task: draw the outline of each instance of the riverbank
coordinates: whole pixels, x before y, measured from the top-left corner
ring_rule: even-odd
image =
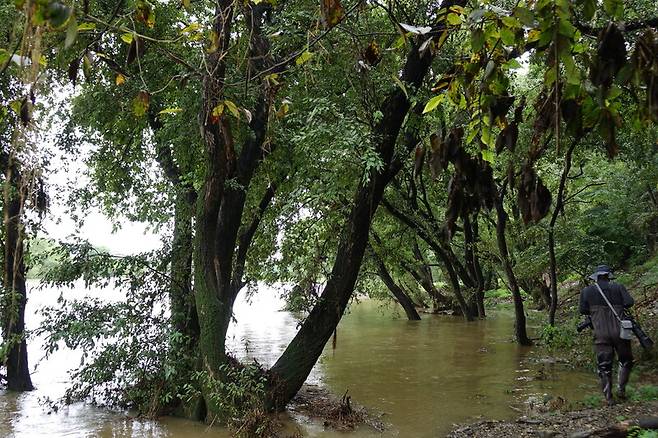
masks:
[[[658,428],[658,401],[650,402],[632,402],[597,408],[591,408],[565,412],[550,412],[529,416],[522,416],[512,421],[483,420],[466,426],[460,426],[447,435],[450,438],[493,437],[498,436],[521,437],[566,437],[575,438],[598,437],[625,437],[636,431],[634,436],[640,437],[643,430]]]
[[[485,418],[470,424],[457,425],[447,436],[451,438],[504,436],[527,437],[593,437],[597,436],[616,437],[654,437],[658,435],[654,430],[658,428],[658,349],[645,350],[633,339],[635,366],[631,381],[635,388],[632,401],[611,406],[603,406],[603,398],[599,392],[586,392],[583,402],[575,402],[561,398],[529,399],[522,416],[514,420],[502,421]],[[582,285],[578,281],[564,282],[559,289],[559,304],[555,328],[545,324],[545,312],[529,313],[529,322],[535,332],[535,347],[530,355],[533,360],[539,363],[559,363],[574,369],[592,369],[591,380],[596,380],[594,369],[595,362],[590,331],[577,333],[575,328],[581,317],[578,312],[579,294]],[[626,286],[635,299],[634,315],[655,342],[658,338],[658,257],[653,257],[643,264],[635,267],[620,275],[618,281]],[[498,309],[512,306],[508,296],[494,296],[492,304]],[[643,435],[642,428],[653,430]],[[530,309],[530,301],[525,304]]]

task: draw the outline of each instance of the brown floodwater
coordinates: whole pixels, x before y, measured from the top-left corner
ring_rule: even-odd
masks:
[[[501,419],[517,416],[529,397],[560,396],[569,401],[581,401],[585,394],[595,391],[595,374],[571,370],[564,364],[557,364],[515,344],[512,337],[513,315],[511,311],[492,311],[486,320],[468,323],[459,318],[447,316],[423,315],[423,321],[410,322],[393,306],[370,300],[364,300],[352,306],[338,327],[337,348],[333,350],[330,342],[307,382],[323,386],[340,395],[348,391],[354,401],[376,413],[389,427],[383,434],[364,426],[353,432],[341,433],[324,429],[321,423],[294,413],[281,415],[281,420],[289,431],[299,430],[308,437],[431,437],[444,435],[458,423],[483,417]],[[0,437],[197,437],[229,437],[227,430],[175,418],[148,420],[132,418],[129,413],[96,408],[79,402],[50,415],[40,402],[46,398],[54,399],[61,395],[69,382],[68,371],[80,362],[80,353],[62,349],[36,367],[33,378],[37,391],[21,394],[0,392]],[[236,323],[231,326],[228,344],[233,353],[244,360],[255,359],[265,365],[271,365],[294,335],[299,319],[289,312],[280,311],[282,304],[273,288],[262,288],[252,300],[239,299],[235,308]],[[52,289],[35,290],[31,292],[27,311],[28,327],[34,329],[39,323],[38,307],[55,302],[60,292]],[[108,296],[108,291],[77,289],[64,291],[67,296]],[[31,339],[29,349],[31,363],[36,364],[40,356],[40,339]]]

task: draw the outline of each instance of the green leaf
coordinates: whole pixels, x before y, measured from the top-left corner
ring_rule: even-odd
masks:
[[[313,53],[308,51],[305,51],[300,55],[296,58],[295,62],[298,66],[303,64],[305,63],[313,57]]]
[[[500,29],[500,33],[501,39],[503,43],[504,44],[508,46],[514,45],[515,41],[515,34],[511,29],[504,27]]]
[[[506,16],[501,19],[504,25],[511,28],[517,28],[521,27],[521,25],[520,21],[516,18],[512,16]]]
[[[200,27],[201,27],[199,23],[191,23],[191,24],[187,26],[180,30],[181,35],[182,34],[194,32],[200,29]]]
[[[132,42],[134,37],[133,33],[123,33],[120,38],[124,42],[130,45]]]
[[[572,24],[572,23],[567,20],[563,19],[559,19],[558,31],[560,34],[570,38],[574,36],[576,29]]]
[[[226,106],[222,103],[221,103],[216,106],[213,109],[211,113],[212,117],[217,118],[218,118],[223,114],[225,107]]]
[[[78,32],[82,32],[94,30],[96,29],[96,25],[95,23],[87,22],[83,22],[78,25]]]
[[[474,52],[478,52],[482,50],[484,46],[485,38],[483,29],[474,29],[471,33],[471,47]]]
[[[428,113],[436,109],[441,102],[443,101],[445,94],[442,94],[435,96],[429,100],[426,104],[424,108],[423,113],[424,114]]]
[[[143,117],[146,113],[149,107],[150,101],[150,95],[147,91],[141,90],[133,100],[133,113],[138,117]]]
[[[589,21],[593,18],[596,10],[596,0],[585,0],[584,5],[583,12],[585,20]]]
[[[9,106],[13,111],[16,115],[20,115],[22,105],[20,100],[13,100],[9,105]]]
[[[179,113],[183,111],[183,109],[178,107],[173,107],[171,108],[167,108],[158,112],[158,114],[174,114]]]
[[[473,130],[470,130],[466,138],[466,142],[467,144],[471,144],[477,135],[478,133],[479,132],[475,129],[471,129]]]
[[[234,117],[239,119],[240,117],[240,112],[237,106],[232,101],[228,100],[224,100],[225,105]]]
[[[580,84],[581,80],[580,73],[575,63],[574,59],[571,55],[567,55],[561,57],[565,67],[565,73],[568,83],[576,85]]]
[[[447,22],[451,25],[452,25],[456,26],[461,25],[462,21],[461,17],[458,15],[454,13],[449,13],[446,18]]]
[[[489,149],[482,149],[484,150],[481,150],[482,159],[486,161],[493,164],[495,160],[495,156],[493,151]]]
[[[405,86],[399,78],[398,78],[396,74],[393,74],[392,77],[397,86],[401,88],[407,99],[409,99],[408,93]]]
[[[523,25],[529,27],[534,27],[535,23],[535,18],[533,13],[528,8],[522,7],[518,7],[514,9],[514,14]]]
[[[624,4],[623,0],[604,0],[603,2],[604,8],[607,14],[612,17],[617,18],[622,18],[624,11]]]
[[[613,85],[608,91],[606,98],[609,100],[614,100],[614,99],[622,94],[622,90],[619,86],[615,85]]]
[[[3,49],[0,49],[0,67],[4,67],[4,66],[9,60],[11,55],[10,54],[7,50]]]
[[[67,49],[72,46],[76,39],[78,31],[78,27],[77,22],[73,15],[69,21],[66,33],[64,45]]]
[[[517,69],[522,68],[522,65],[515,59],[511,59],[504,64],[503,63],[503,67],[511,70],[512,69]]]

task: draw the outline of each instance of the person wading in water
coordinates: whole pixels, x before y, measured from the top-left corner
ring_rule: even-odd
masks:
[[[618,386],[618,395],[621,400],[626,398],[625,390],[633,364],[633,359],[630,340],[620,338],[620,320],[624,310],[634,305],[634,300],[623,285],[612,281],[614,277],[609,267],[601,264],[590,277],[596,283],[584,288],[580,294],[580,313],[591,317],[594,335],[594,343],[597,360],[598,372],[602,390],[608,405],[613,404],[612,385],[612,377],[614,353],[616,351],[619,363]]]

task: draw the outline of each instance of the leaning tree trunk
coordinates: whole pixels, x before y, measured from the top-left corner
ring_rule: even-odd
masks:
[[[408,226],[415,231],[418,236],[426,242],[437,258],[441,260],[445,268],[450,284],[463,316],[469,321],[474,320],[467,303],[461,291],[460,278],[454,264],[456,257],[443,248],[429,233],[424,227],[420,225],[400,209],[395,206],[384,198],[383,203],[388,212],[402,223]]]
[[[439,291],[435,285],[431,269],[417,242],[414,239],[414,243],[412,250],[414,257],[419,264],[419,268],[415,269],[410,266],[405,266],[406,269],[429,295],[432,300],[433,307],[432,311],[435,313],[450,306],[451,304],[449,299]]]
[[[504,189],[496,201],[497,221],[496,226],[497,242],[501,260],[513,297],[515,312],[515,334],[517,342],[522,345],[533,345],[527,335],[526,324],[523,302],[517,280],[513,270],[509,255],[505,232],[506,232],[506,224],[508,216],[504,209],[503,201],[504,197]]]
[[[383,261],[376,256],[377,257],[376,262],[380,278],[398,302],[403,308],[408,319],[411,320],[421,320],[421,319],[412,301],[402,289],[393,279],[387,269]]]
[[[269,372],[271,390],[268,402],[271,408],[282,409],[294,397],[308,376],[338,324],[352,294],[368,241],[371,222],[387,185],[402,167],[402,160],[406,158],[407,154],[395,155],[395,147],[402,124],[410,108],[410,102],[404,90],[397,88],[385,98],[381,108],[382,118],[373,131],[377,134],[376,149],[384,164],[381,169],[372,173],[368,181],[357,189],[345,229],[341,237],[331,273],[318,302],[304,322],[297,334]],[[419,87],[428,72],[434,54],[429,51],[420,52],[418,47],[426,41],[427,36],[419,36],[408,53],[400,79],[412,89]],[[443,1],[442,6],[463,5],[465,0]],[[448,32],[442,24],[436,29],[436,33]],[[405,149],[407,153],[416,145],[407,144]],[[422,112],[422,106],[417,106],[418,113]]]
[[[26,290],[22,216],[23,210],[23,188],[20,173],[15,164],[9,164],[7,168],[4,195],[4,232],[5,236],[4,249],[4,290],[5,302],[3,328],[3,337],[10,347],[6,358],[7,382],[8,389],[18,391],[26,391],[34,389],[29,371],[25,332],[25,322]]]

